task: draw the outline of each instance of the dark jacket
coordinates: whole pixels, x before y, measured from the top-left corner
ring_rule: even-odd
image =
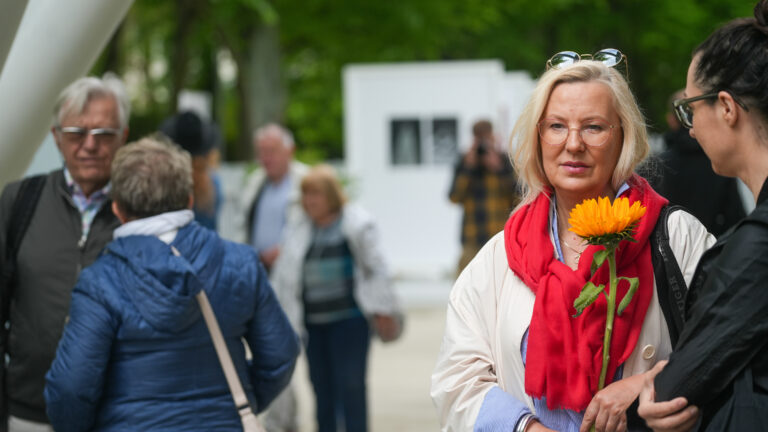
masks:
[[[81,270],[92,263],[106,244],[112,239],[112,232],[120,224],[111,211],[111,202],[106,202],[95,217],[86,240],[81,245],[82,227],[81,216],[68,191],[62,170],[55,170],[48,175],[37,206],[17,256],[17,280],[11,310],[9,345],[10,362],[7,369],[7,394],[10,414],[25,419],[40,422],[47,422],[43,395],[44,377],[53,359],[69,307],[70,295]],[[0,264],[5,262],[6,234],[12,205],[20,186],[20,181],[6,185],[0,198]]]
[[[207,293],[246,393],[260,412],[289,382],[299,350],[298,340],[278,302],[252,247],[222,240],[215,233],[193,222],[179,230],[173,244],[183,257],[173,256],[170,246],[153,236],[132,235],[114,240],[96,262],[83,272],[73,292],[70,317],[47,379],[45,394],[51,423],[58,432],[94,430],[105,431],[127,430],[242,431],[242,426],[213,344],[195,297],[201,289]],[[243,337],[254,356],[250,365],[246,363]]]
[[[673,204],[682,205],[701,221],[711,233],[718,237],[744,217],[745,211],[738,190],[736,179],[719,176],[713,170],[710,161],[696,140],[689,136],[688,129],[682,128],[676,131],[667,132],[664,137],[668,149],[659,156],[659,176],[654,183],[653,188]]]
[[[702,430],[718,409],[732,394],[734,380],[743,373],[746,366],[751,366],[755,391],[768,395],[768,180],[762,187],[755,210],[731,230],[725,233],[710,250],[704,254],[698,266],[686,300],[686,323],[668,364],[655,380],[656,399],[661,402],[681,395],[702,409]]]

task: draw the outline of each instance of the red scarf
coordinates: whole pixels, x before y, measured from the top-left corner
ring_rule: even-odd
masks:
[[[545,396],[548,408],[565,408],[579,412],[585,410],[597,390],[602,362],[602,347],[608,301],[602,295],[577,318],[572,317],[575,313],[573,303],[587,281],[608,286],[608,267],[605,263],[590,279],[590,269],[593,255],[602,246],[588,246],[582,253],[577,270],[573,270],[555,258],[550,234],[550,195],[544,191],[532,202],[512,214],[505,227],[505,244],[509,267],[536,295],[529,331],[525,378],[525,393],[540,399]],[[639,277],[639,287],[632,301],[621,316],[615,315],[606,385],[612,380],[619,365],[623,364],[634,350],[654,288],[654,279],[649,238],[662,208],[668,201],[656,193],[643,178],[634,175],[628,182],[630,189],[623,193],[631,204],[639,200],[647,209],[635,232],[636,244],[624,240],[617,250],[617,276]],[[628,283],[619,280],[617,292],[617,305],[628,290]]]

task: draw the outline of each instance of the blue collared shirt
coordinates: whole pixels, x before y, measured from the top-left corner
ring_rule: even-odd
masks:
[[[111,189],[111,183],[107,183],[104,187],[92,193],[90,197],[87,197],[80,186],[75,182],[71,174],[65,166],[64,171],[65,180],[73,201],[81,215],[81,219],[82,233],[80,243],[83,244],[87,238],[92,223],[96,215],[104,204],[109,198],[109,193]]]

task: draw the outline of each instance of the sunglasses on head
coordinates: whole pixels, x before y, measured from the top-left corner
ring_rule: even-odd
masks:
[[[560,69],[576,63],[582,60],[590,60],[602,63],[608,67],[615,67],[623,62],[628,63],[626,55],[616,49],[610,48],[605,48],[593,54],[579,54],[573,51],[564,51],[556,53],[547,61],[546,66],[547,70],[552,69]]]

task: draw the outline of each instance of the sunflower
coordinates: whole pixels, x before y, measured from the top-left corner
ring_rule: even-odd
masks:
[[[607,305],[606,325],[603,342],[603,351],[602,366],[597,389],[604,388],[607,371],[614,318],[616,313],[620,315],[631,301],[638,286],[638,278],[616,277],[616,250],[622,239],[634,242],[633,233],[640,219],[646,213],[646,208],[637,200],[630,207],[628,198],[617,198],[612,205],[607,196],[597,199],[588,199],[577,205],[571,210],[569,222],[571,226],[570,230],[586,240],[589,244],[605,246],[605,250],[599,250],[593,255],[592,272],[594,272],[607,261],[609,266],[609,282],[607,294],[603,284],[597,286],[591,281],[587,282],[574,302],[575,318],[579,315],[598,298],[601,293],[605,295]],[[616,309],[618,299],[617,287],[619,278],[629,282],[629,287]]]
[[[617,243],[623,240],[633,241],[632,234],[639,220],[646,213],[646,208],[637,200],[630,206],[628,199],[624,197],[616,199],[612,205],[608,197],[602,197],[597,200],[593,199],[588,199],[577,205],[571,210],[569,221],[571,226],[570,230],[586,240],[590,244],[598,244]]]

